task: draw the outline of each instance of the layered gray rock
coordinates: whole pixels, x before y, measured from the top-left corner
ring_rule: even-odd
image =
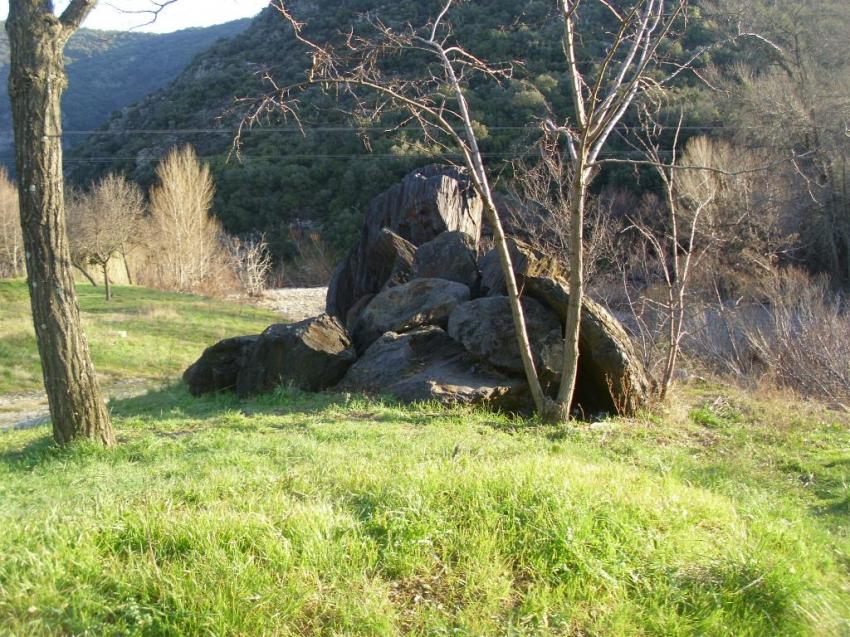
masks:
[[[477,264],[477,245],[474,239],[462,231],[449,231],[439,235],[434,239],[421,245],[416,252],[413,267],[413,275],[418,278],[439,278],[454,281],[465,284],[473,291],[477,289],[480,277]]]
[[[339,387],[344,390],[362,392],[375,395],[389,395],[405,402],[438,401],[445,405],[468,404],[487,405],[494,408],[512,410],[527,407],[529,398],[526,383],[522,380],[510,377],[477,360],[440,328],[429,325],[404,334],[386,333],[372,345],[349,370]]]
[[[238,395],[245,396],[270,391],[280,384],[290,384],[306,391],[318,391],[335,385],[344,375],[356,358],[348,333],[336,318],[325,314],[293,324],[279,324],[270,326],[256,340],[238,374],[236,386]]]
[[[415,171],[398,184],[372,201],[367,211],[360,240],[336,269],[329,285],[326,307],[328,313],[345,321],[349,310],[362,296],[379,292],[388,282],[392,269],[374,267],[370,263],[370,254],[382,231],[388,229],[415,246],[420,246],[446,231],[458,230],[466,233],[477,242],[481,229],[482,202],[473,190],[468,178],[462,170],[452,167],[432,165]]]
[[[376,284],[380,281],[385,281],[381,287],[390,287],[405,283],[413,277],[413,266],[417,248],[410,242],[385,227],[378,234],[374,242],[369,246],[366,272],[368,279]]]
[[[622,325],[605,308],[586,296],[583,301],[579,345],[579,368],[576,389],[576,401],[588,414],[600,411],[632,415],[647,403],[650,397],[651,385],[643,365]],[[566,281],[542,277],[526,277],[524,281],[525,293],[546,304],[556,312],[565,322],[570,300]]]
[[[557,259],[545,256],[542,252],[515,238],[509,237],[507,241],[507,245],[518,286],[521,290],[525,277],[563,277],[566,271]],[[478,264],[481,274],[481,294],[488,296],[498,296],[507,294],[505,281],[498,253],[494,248],[483,256]]]
[[[362,352],[385,332],[401,332],[425,325],[446,326],[450,314],[458,305],[470,300],[470,289],[463,284],[442,279],[425,278],[413,280],[405,284],[385,289],[376,295],[361,312],[352,330],[353,339],[358,351]]]
[[[207,348],[198,360],[184,372],[183,377],[192,395],[197,396],[207,393],[229,390],[236,388],[238,373],[246,362],[249,353],[258,340],[260,336],[241,336],[223,340],[218,343]]]
[[[451,314],[448,325],[448,335],[461,344],[471,353],[494,366],[511,373],[522,375],[524,371],[509,301],[506,296],[480,298],[460,305]],[[522,303],[533,354],[538,372],[550,377],[559,373],[562,365],[563,330],[561,321],[556,313],[533,299],[523,298]]]

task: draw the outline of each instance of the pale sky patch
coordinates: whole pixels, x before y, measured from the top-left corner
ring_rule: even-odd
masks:
[[[269,0],[180,0],[162,10],[155,23],[139,27],[150,19],[151,15],[122,13],[119,9],[130,10],[145,10],[153,6],[149,0],[100,0],[83,25],[87,28],[105,30],[127,30],[132,29],[160,33],[169,32],[191,27],[209,26],[256,15],[263,8],[269,4]],[[0,0],[0,19],[5,19],[8,12],[8,0]],[[59,0],[54,3],[57,13],[66,7],[70,0]]]

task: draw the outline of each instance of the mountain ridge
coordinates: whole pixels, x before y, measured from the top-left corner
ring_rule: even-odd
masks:
[[[167,34],[155,34],[127,31],[102,31],[82,28],[71,38],[66,48],[66,66],[69,84],[63,100],[63,125],[66,131],[65,146],[70,147],[83,139],[82,132],[96,129],[115,111],[129,106],[138,100],[164,86],[182,71],[194,57],[219,40],[236,35],[251,23],[248,18],[210,27],[185,29]],[[0,20],[0,164],[13,165],[11,111],[8,97],[9,45],[4,22]]]

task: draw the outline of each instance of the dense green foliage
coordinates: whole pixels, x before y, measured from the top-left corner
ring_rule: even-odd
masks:
[[[265,232],[278,256],[291,256],[290,227],[298,219],[322,225],[324,237],[337,249],[345,248],[357,234],[358,222],[369,200],[417,165],[453,157],[423,142],[414,126],[388,132],[401,116],[385,111],[379,121],[352,115],[352,101],[312,89],[298,95],[300,124],[273,111],[244,136],[242,162],[228,157],[236,125],[251,108],[253,98],[274,92],[266,74],[280,87],[303,80],[311,57],[276,10],[267,9],[245,31],[200,55],[172,85],[117,115],[70,157],[74,178],[81,184],[109,170],[119,170],[149,186],[156,162],[174,144],[191,143],[212,163],[218,187],[215,210],[230,233]],[[788,261],[831,273],[836,282],[850,282],[850,231],[845,124],[850,116],[850,57],[845,42],[850,23],[850,4],[839,0],[803,4],[790,0],[698,0],[690,3],[687,22],[663,46],[661,70],[673,72],[677,62],[692,60],[699,73],[682,72],[667,88],[660,118],[670,124],[684,111],[683,145],[691,135],[704,134],[734,142],[740,163],[727,170],[769,165],[772,182],[729,213],[729,219],[744,220],[761,235],[783,237],[749,249],[763,261]],[[450,15],[453,39],[487,62],[518,61],[512,79],[499,83],[472,76],[467,89],[488,166],[497,183],[511,178],[509,161],[527,153],[548,108],[560,119],[571,116],[570,90],[561,48],[562,26],[550,1],[459,2]],[[306,25],[304,35],[318,42],[334,42],[352,24],[358,34],[371,33],[364,11],[397,28],[425,25],[439,8],[440,2],[385,2],[377,0],[336,0],[324,4],[294,3],[293,11]],[[584,3],[581,21],[581,61],[587,70],[600,62],[612,17],[601,3]],[[643,195],[659,186],[650,171],[608,166],[593,185]],[[427,59],[416,53],[386,56],[381,67],[387,77],[410,79],[428,77]],[[615,135],[606,152],[618,158],[641,157],[620,135]],[[663,159],[672,157],[670,129],[659,138]],[[620,134],[636,121],[634,110],[626,115]],[[736,220],[733,234],[751,237]],[[616,212],[621,217],[630,213],[635,203]],[[745,210],[773,206],[773,212]]]
[[[69,41],[66,51],[66,62],[70,86],[63,99],[63,122],[66,130],[73,132],[65,137],[70,146],[86,137],[72,131],[90,131],[96,129],[115,111],[122,109],[165,85],[177,76],[196,55],[208,48],[219,39],[232,37],[247,27],[249,20],[241,20],[206,28],[194,28],[167,34],[154,34],[138,32],[111,32],[81,29]],[[0,22],[0,164],[13,165],[11,130],[11,115],[7,92],[9,49],[4,23]]]
[[[476,411],[452,411],[433,406],[406,408],[330,395],[306,396],[286,391],[244,403],[225,396],[195,400],[179,387],[112,404],[120,447],[111,451],[87,445],[56,449],[43,429],[0,433],[0,629],[19,635],[529,635],[838,637],[850,629],[848,506],[848,423],[832,412],[808,405],[758,402],[709,386],[679,397],[680,411],[659,418],[556,429]]]
[[[102,379],[108,383],[125,379],[171,379],[197,358],[203,349],[218,340],[234,334],[258,333],[270,324],[281,319],[279,315],[250,307],[200,297],[155,291],[142,288],[115,287],[115,299],[106,303],[101,289],[83,283],[78,286],[84,328],[90,344],[94,364]],[[0,393],[28,391],[42,388],[42,376],[30,311],[27,287],[23,281],[0,281]]]
[[[231,146],[234,126],[249,107],[245,102],[234,106],[233,96],[258,96],[272,89],[260,76],[267,71],[279,86],[303,80],[310,58],[304,46],[295,40],[287,23],[271,8],[260,15],[246,31],[201,55],[173,84],[117,116],[107,125],[110,130],[174,129],[174,135],[138,133],[93,137],[72,155],[74,178],[82,183],[109,169],[119,169],[144,184],[152,182],[154,163],[171,144],[191,143],[213,163],[218,188],[216,211],[230,233],[266,231],[279,254],[285,254],[289,224],[298,218],[324,223],[325,236],[338,248],[350,243],[356,223],[369,200],[415,166],[430,162],[434,150],[417,146],[418,132],[354,131],[352,119],[341,113],[334,99],[313,89],[301,97],[300,116],[306,132],[302,135],[294,122],[271,114],[267,122],[244,136],[243,162],[223,159]],[[541,0],[518,4],[510,0],[459,3],[451,18],[455,38],[481,57],[493,62],[520,60],[515,79],[501,85],[476,79],[471,86],[470,97],[486,154],[495,172],[510,158],[525,151],[547,103],[563,114],[570,110],[568,83],[560,43],[562,27],[554,17],[552,3]],[[319,42],[332,40],[363,11],[372,10],[386,23],[424,25],[440,4],[436,1],[380,3],[357,0],[338,0],[320,7],[296,4],[297,17],[306,21],[306,36]],[[698,48],[708,40],[711,24],[694,12],[692,27],[673,55]],[[420,75],[422,59],[401,56],[386,61],[387,74]],[[696,122],[712,121],[714,112],[709,107],[692,115]],[[379,122],[366,122],[368,128],[389,126],[398,120],[392,113]],[[593,41],[584,43],[590,61],[601,56]],[[221,131],[183,134],[177,130],[207,128],[221,125]],[[603,10],[585,18],[604,28]],[[690,80],[683,77],[678,90],[687,91]],[[111,157],[109,164],[97,163],[91,158]],[[369,149],[362,137],[369,137]]]

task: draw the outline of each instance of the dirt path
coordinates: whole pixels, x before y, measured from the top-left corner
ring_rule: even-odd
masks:
[[[50,420],[47,399],[43,392],[34,392],[29,392],[0,395],[0,431],[28,429],[49,424]],[[109,401],[119,400],[138,396],[159,385],[159,381],[147,379],[133,379],[113,384],[104,388]]]
[[[254,303],[279,313],[289,320],[296,321],[318,315],[324,311],[327,287],[316,288],[289,288],[266,290],[261,298]],[[42,391],[28,392],[0,395],[0,431],[15,429],[26,429],[49,424],[49,417],[47,399]],[[103,388],[110,400],[118,400],[140,395],[149,389],[156,386],[157,382],[144,379],[135,379],[114,384]]]

